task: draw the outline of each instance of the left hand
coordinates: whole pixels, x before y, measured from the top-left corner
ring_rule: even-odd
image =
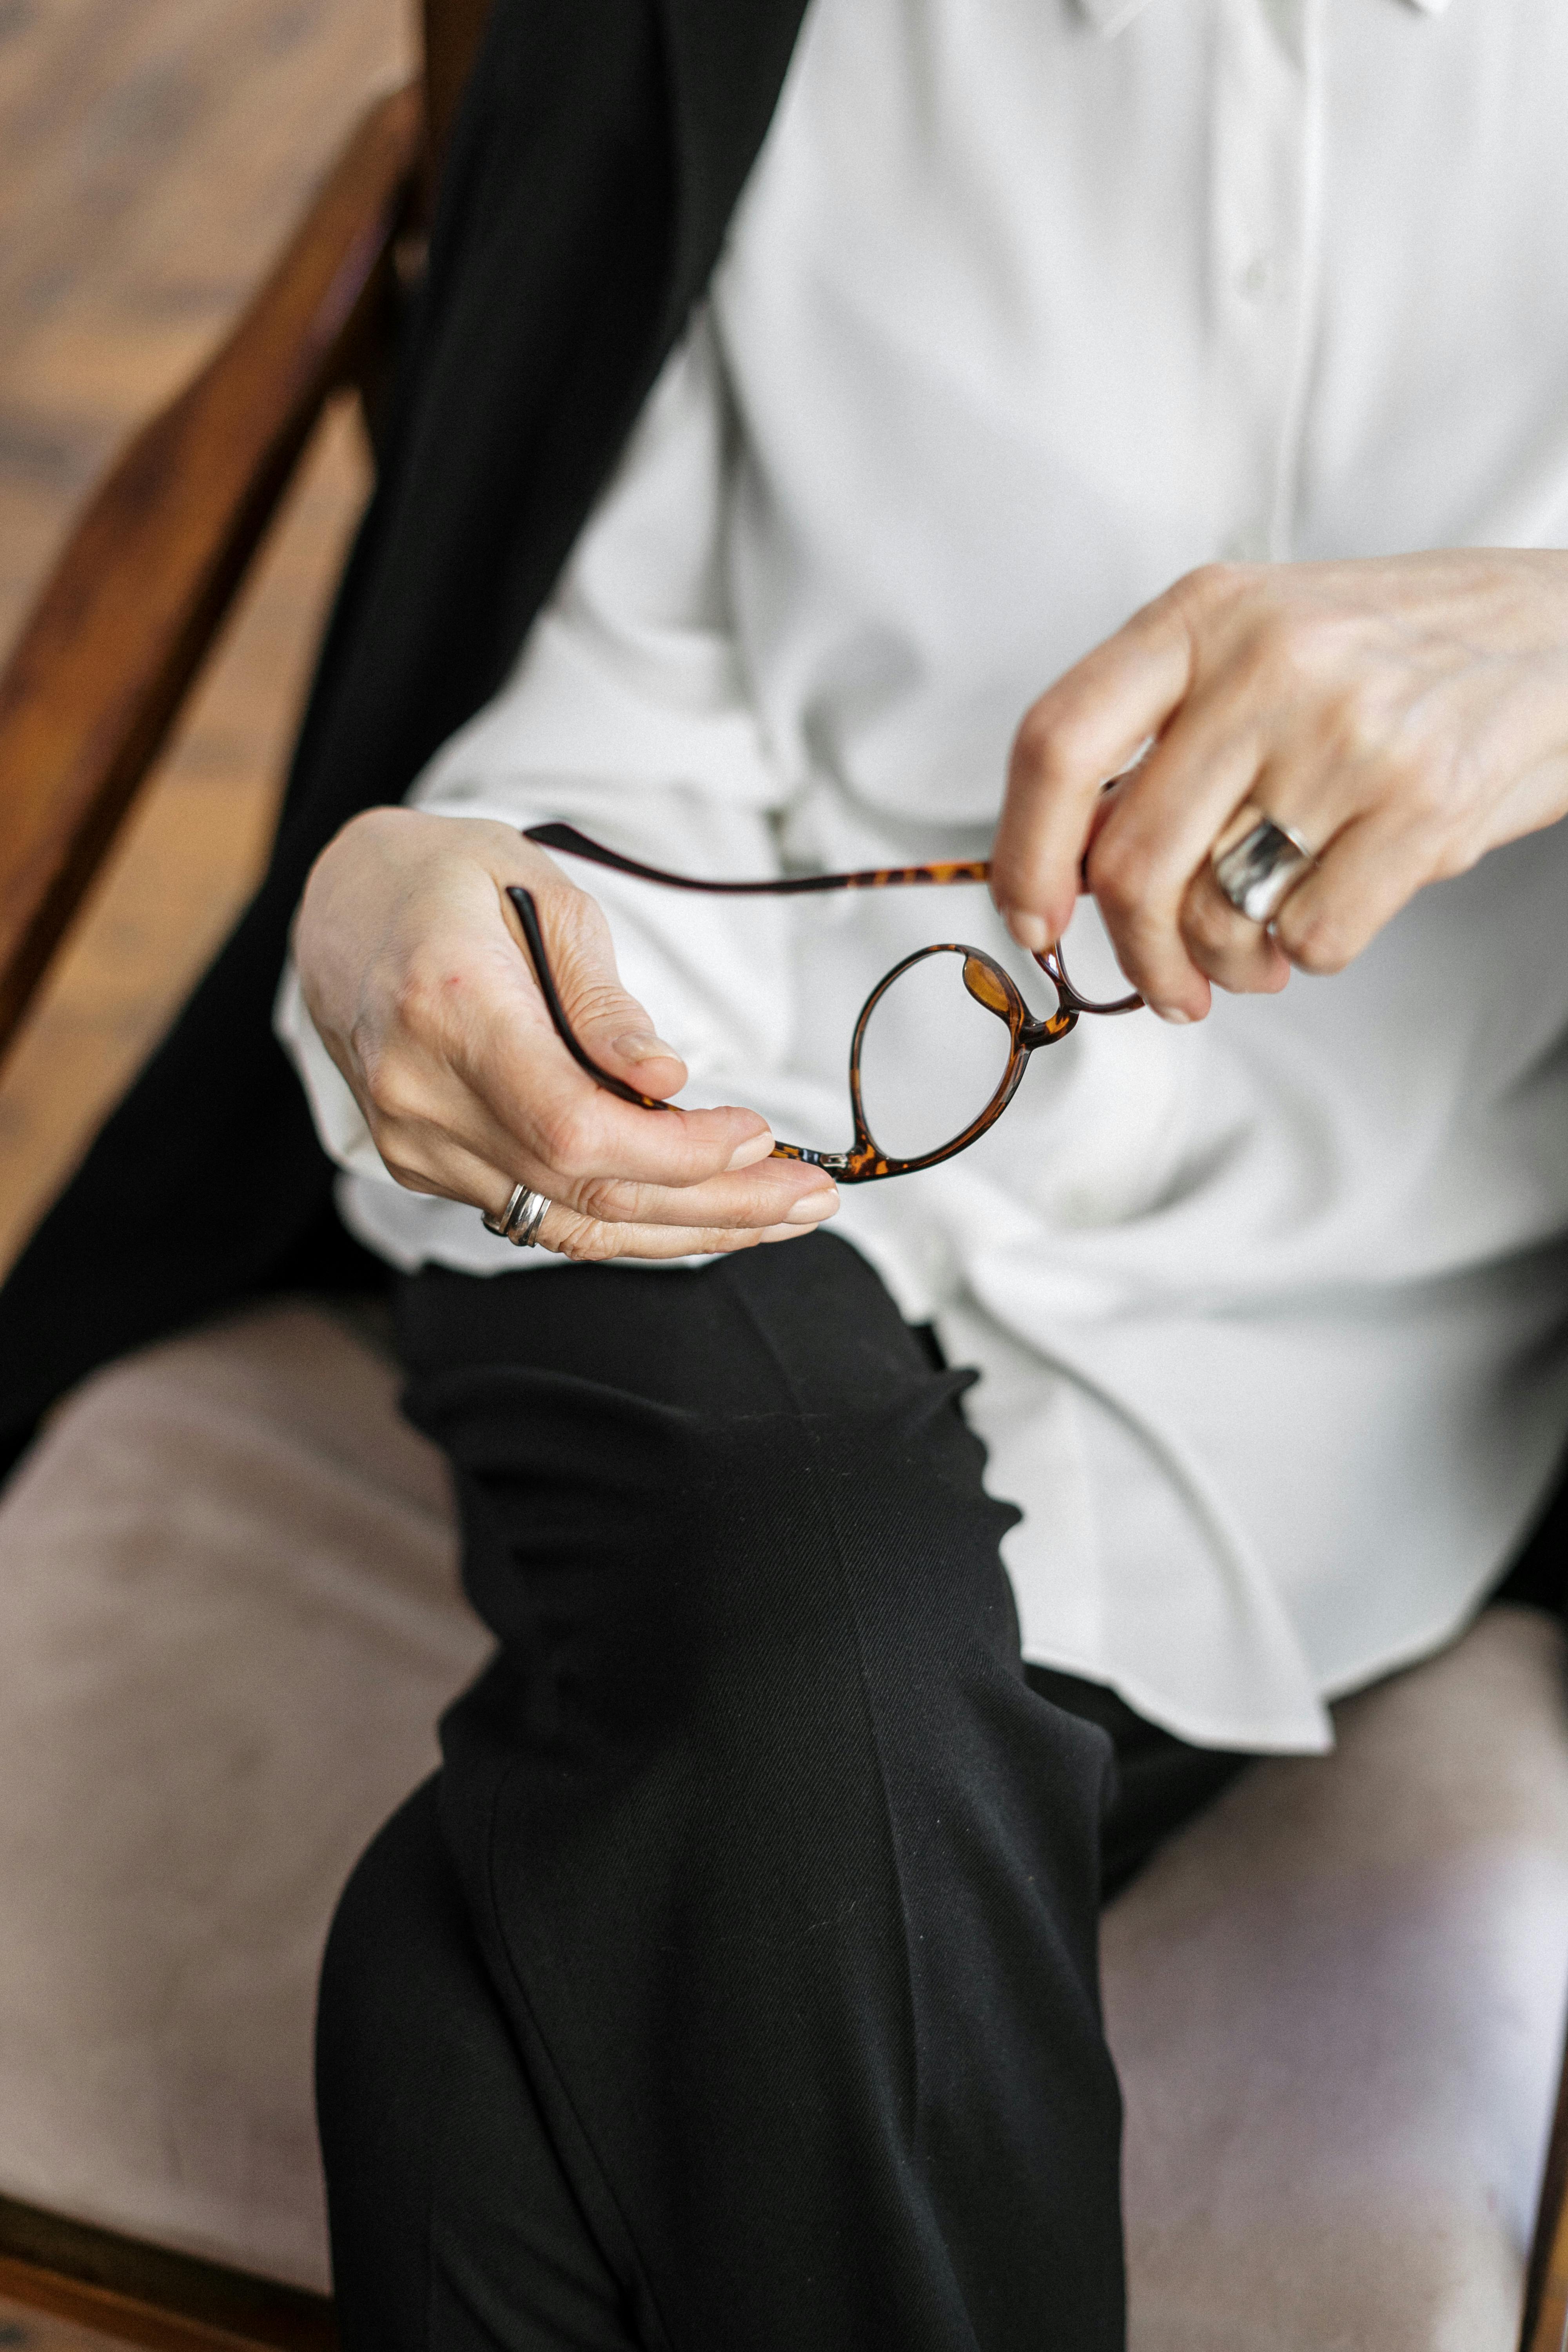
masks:
[[[1068,672],[1026,715],[1016,737],[993,861],[993,893],[1019,943],[1035,948],[1065,930],[1083,883],[1095,894],[1128,981],[1168,1020],[1197,1021],[1210,1009],[1211,982],[1232,991],[1278,991],[1294,966],[1316,973],[1342,970],[1425,884],[1467,871],[1489,849],[1568,814],[1568,554],[1555,551],[1456,551],[1394,558],[1273,566],[1208,566],[1182,579]],[[1233,910],[1211,877],[1210,852],[1247,803],[1291,829],[1319,857],[1267,930]],[[1152,736],[1153,750],[1103,801],[1100,787]]]

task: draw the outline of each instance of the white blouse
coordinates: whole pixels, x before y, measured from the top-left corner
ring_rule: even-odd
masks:
[[[562,816],[651,862],[727,877],[984,853],[1017,719],[1050,679],[1182,572],[1214,556],[1286,559],[1568,541],[1568,17],[1561,0],[816,0],[704,313],[665,372],[619,469],[500,694],[437,756],[411,795],[424,807],[523,824]],[[1568,826],[1559,825],[1421,895],[1346,974],[1263,999],[1221,999],[1201,1027],[1091,1020],[1035,1058],[1015,1103],[982,1144],[932,1172],[847,1190],[835,1223],[955,1360],[982,1370],[967,1407],[989,1450],[988,1484],[1025,1510],[1005,1547],[1028,1656],[1100,1679],[1188,1739],[1262,1749],[1327,1746],[1326,1699],[1440,1644],[1474,1607],[1540,1505],[1568,1423]],[[743,1102],[801,1143],[847,1143],[847,1045],[861,997],[900,953],[939,938],[976,941],[1007,962],[1037,1008],[1047,995],[976,887],[784,901],[701,900],[578,866],[610,913],[625,979],[692,1067],[688,1100]],[[392,1185],[286,974],[279,1029],[301,1067],[351,1228],[394,1264],[515,1273],[540,1261],[485,1234],[477,1213]],[[1068,939],[1087,968],[1107,961],[1091,907]]]

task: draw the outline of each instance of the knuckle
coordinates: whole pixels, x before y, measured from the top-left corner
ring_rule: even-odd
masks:
[[[610,940],[609,923],[596,898],[563,876],[540,887],[535,893],[546,935],[559,952],[569,958],[607,948]]]
[[[573,987],[568,1003],[569,1017],[579,1032],[626,1028],[630,1005],[626,992],[619,987],[613,976],[595,974],[580,981]]]
[[[1047,703],[1036,705],[1022,720],[1015,740],[1013,761],[1015,771],[1050,789],[1081,774],[1090,755],[1089,724],[1069,711]]]
[[[1322,729],[1330,759],[1347,766],[1362,768],[1374,762],[1381,766],[1386,782],[1403,790],[1406,781],[1406,761],[1390,749],[1388,715],[1382,702],[1364,680],[1344,685],[1332,695],[1323,715]]]
[[[1345,969],[1354,952],[1342,922],[1329,910],[1307,912],[1288,922],[1282,916],[1278,933],[1291,962],[1307,974],[1328,977]]]
[[[432,1171],[417,1160],[405,1155],[380,1150],[380,1155],[386,1169],[399,1186],[416,1193],[430,1194],[437,1190]]]
[[[1204,651],[1211,659],[1217,641],[1235,638],[1237,623],[1255,608],[1261,590],[1266,593],[1272,583],[1268,566],[1216,560],[1194,568],[1173,583],[1148,609],[1152,615],[1170,615],[1185,635],[1196,658]]]
[[[1294,707],[1317,667],[1310,626],[1298,615],[1275,610],[1260,614],[1253,625],[1246,652],[1246,663],[1258,687],[1272,703]]]
[[[1289,713],[1301,714],[1316,709],[1319,730],[1372,724],[1372,698],[1348,673],[1344,625],[1333,615],[1274,606],[1258,615],[1251,632],[1249,653],[1252,673],[1271,700]]]
[[[1215,559],[1193,568],[1175,582],[1169,594],[1178,604],[1206,609],[1233,599],[1239,590],[1256,575],[1255,567]]]
[[[416,955],[409,959],[394,982],[389,996],[393,1024],[416,1038],[426,1038],[437,1033],[441,1027],[445,991],[443,980],[426,957]]]
[[[424,1090],[416,1073],[399,1053],[373,1046],[360,1048],[358,1055],[373,1127],[379,1122],[394,1128],[416,1121],[423,1116],[425,1108]]]
[[[1013,758],[1016,765],[1031,768],[1037,764],[1048,747],[1052,734],[1050,718],[1045,707],[1037,702],[1026,711],[1018,726],[1014,739]]]
[[[762,1229],[753,1228],[742,1230],[716,1228],[704,1230],[692,1236],[687,1247],[691,1255],[729,1255],[755,1246],[763,1240]]]
[[[581,1183],[576,1189],[575,1204],[584,1215],[605,1222],[627,1222],[637,1215],[639,1189],[627,1181],[613,1178],[595,1178]]]
[[[547,1166],[569,1179],[586,1177],[590,1167],[589,1138],[584,1111],[578,1104],[563,1101],[544,1106],[534,1113],[532,1123],[539,1150]]]
[[[1365,685],[1341,686],[1326,713],[1326,730],[1334,751],[1357,767],[1383,751],[1387,761],[1387,725]],[[1389,768],[1397,766],[1389,759]]]
[[[1472,870],[1489,845],[1483,838],[1479,838],[1468,828],[1454,827],[1440,835],[1432,846],[1429,860],[1429,878],[1433,880],[1455,880]]]
[[[1236,948],[1241,919],[1216,900],[1217,895],[1205,888],[1194,894],[1183,912],[1180,928],[1183,938],[1189,946],[1214,959]]]
[[[1136,919],[1146,879],[1142,857],[1135,849],[1109,834],[1090,852],[1087,871],[1095,899],[1106,912],[1129,921]]]
[[[1456,824],[1456,802],[1459,797],[1452,774],[1438,762],[1430,759],[1406,758],[1394,764],[1390,779],[1390,797],[1441,854],[1446,854],[1461,835],[1462,827]]]
[[[575,1263],[602,1263],[620,1255],[621,1241],[613,1230],[591,1219],[573,1216],[549,1245],[554,1252]]]

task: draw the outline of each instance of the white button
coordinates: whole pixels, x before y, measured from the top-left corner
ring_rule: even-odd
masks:
[[[1227,535],[1219,551],[1220,560],[1226,562],[1249,563],[1266,562],[1268,554],[1268,535],[1267,528],[1260,524],[1251,524],[1238,529]]]
[[[1275,273],[1274,255],[1265,249],[1254,255],[1238,274],[1237,283],[1240,292],[1253,301],[1260,299],[1269,290]]]

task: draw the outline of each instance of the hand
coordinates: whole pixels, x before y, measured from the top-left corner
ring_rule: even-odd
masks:
[[[1568,554],[1487,550],[1300,565],[1205,568],[1184,577],[1064,676],[1026,714],[1016,741],[993,866],[993,890],[1016,939],[1033,949],[1065,930],[1082,879],[1097,898],[1127,978],[1166,1019],[1196,1021],[1210,1008],[1210,982],[1232,991],[1277,991],[1295,966],[1318,974],[1342,970],[1424,885],[1465,872],[1489,850],[1568,814]],[[1217,839],[1246,830],[1247,803],[1298,835],[1320,858],[1266,930],[1237,914],[1215,885],[1208,862]],[[1151,737],[1150,753],[1101,800],[1102,780],[1120,772]]]
[[[520,1181],[552,1200],[538,1238],[549,1248],[578,1260],[711,1254],[801,1235],[837,1207],[837,1189],[807,1164],[768,1159],[774,1139],[758,1114],[740,1108],[655,1112],[621,1102],[584,1076],[560,1043],[539,992],[505,888],[520,884],[533,892],[567,1015],[589,1053],[643,1093],[665,1099],[686,1083],[686,1068],[619,982],[607,926],[599,907],[542,851],[503,824],[384,807],[357,816],[330,844],[312,869],[295,923],[294,948],[302,990],[317,1030],[356,1097],[384,1164],[408,1189],[468,1202],[498,1217]]]

